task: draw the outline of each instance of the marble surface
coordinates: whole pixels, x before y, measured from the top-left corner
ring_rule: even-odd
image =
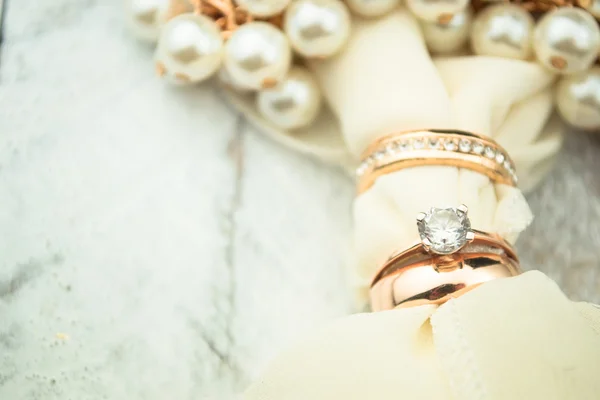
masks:
[[[240,392],[278,351],[318,325],[351,311],[351,297],[343,270],[349,242],[352,181],[340,171],[282,148],[255,131],[208,86],[204,90],[174,89],[155,79],[150,62],[151,49],[134,42],[123,26],[121,0],[65,0],[10,0],[0,63],[0,400],[106,399],[230,399]],[[538,219],[518,244],[527,267],[541,269],[554,278],[571,298],[600,302],[600,139],[572,133],[554,174],[529,197]]]

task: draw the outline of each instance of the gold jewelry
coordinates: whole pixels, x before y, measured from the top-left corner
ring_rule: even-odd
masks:
[[[357,188],[359,194],[367,190],[374,182],[380,176],[406,168],[431,165],[450,166],[470,169],[485,175],[495,182],[515,186],[517,181],[514,164],[506,151],[492,139],[469,132],[454,130],[419,130],[403,132],[386,136],[372,143],[363,154],[361,163],[356,172],[358,181]]]
[[[421,242],[407,249],[392,255],[385,263],[373,279],[370,291],[371,304],[374,311],[388,310],[397,307],[407,307],[425,304],[440,304],[451,298],[459,296],[483,283],[494,279],[518,275],[520,270],[518,257],[509,243],[497,235],[471,229],[466,206],[462,205],[458,208],[432,209],[427,213],[418,214],[417,221]]]

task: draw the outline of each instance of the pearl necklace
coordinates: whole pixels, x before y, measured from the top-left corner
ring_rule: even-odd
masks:
[[[384,15],[399,5],[399,0],[242,0],[168,0],[128,0],[128,19],[138,37],[158,43],[155,57],[158,74],[177,84],[195,84],[216,75],[224,83],[235,90],[256,92],[256,105],[263,117],[279,128],[291,130],[311,125],[321,110],[321,93],[315,78],[300,62],[295,62],[294,54],[306,59],[327,58],[341,52],[350,35],[352,13],[361,17],[372,18]],[[480,0],[406,0],[406,6],[419,20],[427,47],[432,54],[452,55],[469,45],[474,54],[538,62],[561,77],[557,85],[555,103],[558,110],[566,121],[575,127],[592,130],[600,129],[600,67],[593,66],[600,50],[600,29],[595,18],[600,18],[600,0],[576,0],[578,4],[569,4],[562,0],[527,0],[521,4],[493,1],[483,8]]]

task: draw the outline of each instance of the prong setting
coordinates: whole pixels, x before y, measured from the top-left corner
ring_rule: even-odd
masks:
[[[430,249],[432,245],[431,241],[427,238],[423,238],[425,239],[422,239],[422,244],[424,248],[426,251],[430,251]]]

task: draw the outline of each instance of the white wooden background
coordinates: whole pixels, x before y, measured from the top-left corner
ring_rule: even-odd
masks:
[[[229,399],[244,388],[279,350],[320,324],[353,310],[343,267],[349,244],[352,183],[342,172],[282,148],[262,137],[225,103],[213,88],[173,89],[154,77],[150,49],[134,41],[123,26],[121,0],[10,0],[0,61],[0,400],[99,400]],[[535,212],[542,215],[519,245],[527,265],[549,272],[573,298],[599,301],[600,195],[599,141],[582,135],[569,139],[559,168],[531,197]]]

